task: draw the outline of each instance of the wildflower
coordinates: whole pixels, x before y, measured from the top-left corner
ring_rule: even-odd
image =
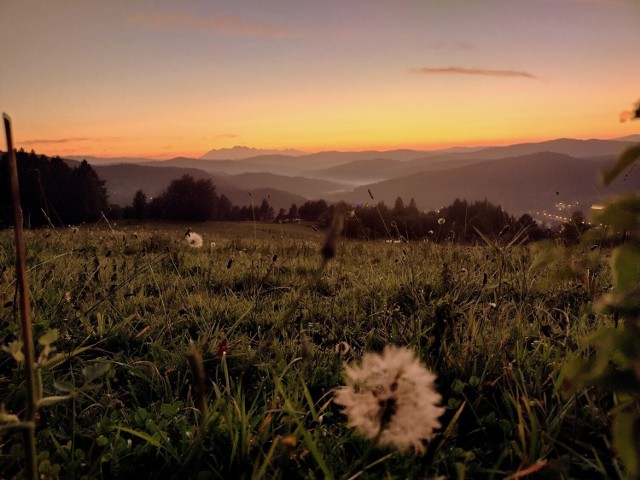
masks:
[[[185,239],[189,247],[194,248],[201,248],[203,244],[203,240],[202,236],[194,232],[189,232],[185,235]]]
[[[386,346],[382,354],[370,353],[364,355],[361,366],[345,365],[346,381],[347,385],[336,390],[334,402],[343,406],[350,426],[354,427],[365,436],[378,442],[383,445],[392,445],[402,452],[412,447],[418,451],[422,450],[422,440],[430,440],[433,436],[433,430],[441,426],[438,420],[445,409],[436,405],[442,400],[434,387],[435,375],[420,363],[413,352],[406,348]]]
[[[446,221],[444,217],[443,219],[442,217],[438,219],[438,224],[441,225],[445,224]]]

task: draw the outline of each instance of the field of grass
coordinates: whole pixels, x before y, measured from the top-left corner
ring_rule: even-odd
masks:
[[[201,249],[189,248],[183,238],[187,225],[120,225],[26,232],[29,278],[43,396],[68,396],[41,408],[37,429],[39,467],[43,478],[438,478],[617,478],[622,468],[610,451],[608,410],[612,404],[611,394],[590,390],[571,396],[562,393],[560,371],[567,354],[577,350],[581,338],[612,319],[591,313],[594,292],[609,288],[609,274],[604,266],[592,271],[587,283],[553,280],[554,267],[532,269],[531,246],[493,248],[421,242],[400,243],[340,241],[336,255],[316,279],[324,233],[303,225],[209,223],[193,227],[205,240]],[[437,388],[443,399],[442,427],[421,455],[376,446],[349,427],[340,407],[332,402],[332,390],[344,384],[343,363],[358,362],[365,352],[381,351],[385,345],[409,346],[438,377]],[[10,353],[19,333],[12,231],[0,231],[0,346],[0,400],[6,413],[21,415],[25,404],[22,369]],[[23,466],[20,436],[4,435],[0,440],[0,468],[9,479]],[[199,389],[186,354],[203,359],[206,405],[198,405]]]

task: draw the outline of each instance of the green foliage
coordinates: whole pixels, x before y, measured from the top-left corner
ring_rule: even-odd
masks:
[[[610,260],[612,288],[600,296],[596,304],[599,311],[614,315],[616,326],[602,329],[584,339],[581,349],[570,357],[563,370],[563,385],[568,392],[577,392],[581,387],[594,386],[614,393],[614,401],[610,413],[614,416],[612,425],[613,448],[624,463],[627,478],[640,478],[640,367],[640,240],[640,195],[628,194],[609,201],[604,208],[594,215],[594,221],[601,225],[601,238],[610,237],[628,240],[613,250]],[[603,175],[608,184],[640,158],[640,145],[628,149],[622,154],[615,166]],[[618,325],[619,316],[623,322]]]
[[[603,179],[605,186],[609,184],[623,172],[633,165],[640,157],[640,144],[626,149],[612,168],[604,172]]]
[[[598,410],[609,406],[607,394],[564,397],[557,392],[561,366],[578,341],[599,323],[588,309],[596,291],[607,289],[611,280],[606,265],[590,262],[590,288],[584,288],[580,275],[552,285],[548,280],[556,266],[531,269],[532,250],[519,239],[487,239],[487,245],[467,247],[411,241],[399,243],[353,240],[339,242],[316,283],[304,288],[318,271],[324,234],[302,225],[257,224],[255,239],[252,225],[214,222],[198,226],[206,248],[190,250],[183,241],[185,225],[110,226],[26,232],[43,406],[37,427],[40,474],[67,478],[313,478],[358,476],[362,478],[503,478],[530,467],[551,478],[586,478],[615,476],[620,464],[608,454],[608,421]],[[390,343],[411,347],[436,374],[447,411],[441,420],[444,428],[420,456],[376,449],[351,430],[339,408],[332,403],[332,389],[342,385],[343,364]],[[7,259],[7,269],[0,274],[0,307],[5,321],[0,327],[0,382],[1,420],[13,428],[24,404],[21,369],[13,355],[20,351],[13,314],[12,240],[8,232],[0,232],[0,256]],[[194,344],[202,357],[207,408],[204,417],[195,406],[194,379],[184,355]],[[2,453],[6,477],[20,474],[20,436],[3,434]]]

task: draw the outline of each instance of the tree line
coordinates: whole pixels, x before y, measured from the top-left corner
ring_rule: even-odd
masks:
[[[196,179],[190,175],[185,175],[180,178],[172,181],[162,194],[150,200],[141,189],[135,193],[132,203],[122,211],[121,216],[126,219],[146,220],[144,219],[182,221],[205,221],[209,220],[220,221],[274,221],[274,210],[269,204],[267,199],[263,199],[259,205],[254,205],[250,192],[248,198],[252,205],[242,206],[235,205],[223,194],[219,196],[211,179]]]
[[[131,204],[124,208],[109,204],[105,184],[85,160],[73,167],[59,157],[50,158],[21,150],[17,154],[23,215],[26,226],[63,225],[97,221],[102,215],[116,219],[188,221],[252,221],[286,223],[310,222],[322,226],[328,226],[337,211],[346,217],[345,236],[352,238],[403,240],[428,239],[436,242],[449,241],[460,243],[472,243],[481,241],[481,234],[492,238],[501,237],[508,241],[525,229],[528,239],[561,238],[568,242],[577,241],[582,233],[589,228],[581,212],[574,212],[569,221],[552,228],[540,225],[530,216],[526,214],[516,218],[487,200],[470,202],[458,199],[437,211],[420,211],[412,198],[407,206],[400,196],[391,208],[383,203],[350,205],[343,202],[330,204],[324,200],[309,200],[300,205],[292,204],[288,210],[282,208],[276,213],[267,198],[255,203],[249,192],[248,205],[236,206],[223,194],[219,195],[211,179],[196,179],[189,175],[173,180],[159,196],[149,199],[143,191],[136,192]],[[12,223],[7,155],[3,153],[0,163],[3,187],[0,191],[0,226]]]
[[[32,226],[77,224],[84,222],[93,222],[99,219],[103,213],[108,211],[108,198],[104,180],[100,180],[94,169],[85,160],[73,167],[59,157],[50,158],[32,151],[28,153],[21,149],[15,153],[20,185],[20,197],[25,225]],[[0,159],[0,225],[11,225],[13,221],[11,210],[11,197],[9,183],[9,173],[8,156],[5,152]]]

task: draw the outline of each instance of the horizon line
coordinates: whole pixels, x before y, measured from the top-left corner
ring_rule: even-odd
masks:
[[[81,157],[104,159],[124,158],[136,158],[157,161],[164,161],[182,157],[199,160],[210,151],[231,151],[236,148],[246,148],[258,151],[267,150],[283,154],[290,150],[302,152],[298,155],[288,155],[295,157],[327,152],[352,153],[369,151],[376,152],[388,152],[400,150],[413,150],[417,152],[424,152],[443,151],[455,149],[470,149],[500,147],[531,143],[542,143],[557,140],[578,140],[582,141],[595,140],[609,140],[616,141],[636,135],[640,137],[640,132],[637,133],[607,137],[592,136],[584,137],[550,137],[542,139],[533,139],[499,140],[468,144],[448,143],[441,146],[433,146],[425,147],[415,146],[371,147],[349,148],[340,149],[331,147],[315,149],[301,149],[293,147],[277,148],[270,148],[252,147],[245,145],[237,145],[208,150],[203,153],[192,156],[194,152],[176,153],[168,153],[116,154],[107,155],[86,153],[80,154],[52,154],[38,153],[50,156],[58,156],[62,158]],[[26,149],[17,142],[16,150],[35,151],[35,149]],[[264,154],[258,153],[253,156],[259,156]]]

